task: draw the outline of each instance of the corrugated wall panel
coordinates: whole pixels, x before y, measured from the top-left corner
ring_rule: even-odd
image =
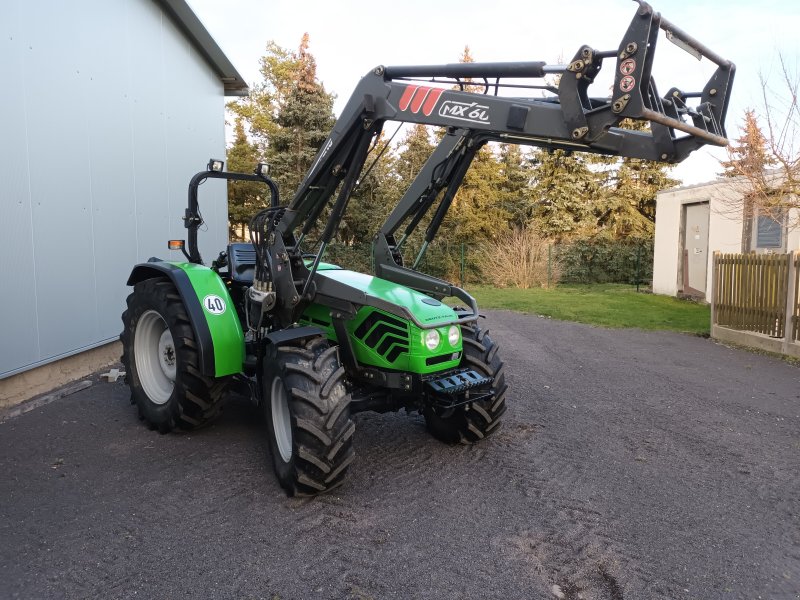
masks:
[[[185,238],[182,220],[189,177],[203,168],[210,156],[224,157],[224,102],[222,84],[152,0],[88,0],[78,3],[33,3],[11,0],[0,28],[4,35],[0,73],[5,81],[20,82],[0,98],[0,119],[4,134],[0,139],[0,188],[4,217],[0,222],[0,264],[4,281],[11,281],[14,273],[25,272],[1,315],[0,378],[116,338],[121,328],[120,317],[129,288],[124,283],[133,264],[153,256],[180,259],[165,249],[168,237]],[[228,231],[224,184],[204,188],[201,200],[208,231],[201,233],[201,248],[208,263],[224,246]]]
[[[123,58],[126,53],[125,42],[128,24],[124,16],[127,11],[126,0],[84,0],[83,6],[105,25],[95,29],[92,35],[83,36],[80,42],[82,62],[87,65],[88,81],[84,87],[84,123],[88,136],[93,236],[93,249],[96,302],[96,340],[115,338],[121,330],[120,310],[127,291],[120,285],[125,263],[134,264],[137,258],[135,251],[137,230],[134,217],[135,195],[133,175],[134,153],[130,117],[130,102],[129,79]],[[116,48],[116,52],[108,53],[107,48]]]
[[[0,373],[8,365],[29,364],[39,359],[34,255],[29,176],[27,157],[26,114],[23,93],[25,77],[23,58],[26,49],[20,29],[19,7],[14,2],[3,13],[0,25],[0,80],[7,83],[0,97],[0,186],[0,276],[2,276],[3,306],[0,312]]]
[[[164,31],[163,68],[163,86],[166,121],[167,161],[171,169],[194,173],[202,169],[211,157],[224,159],[224,149],[220,149],[216,141],[220,135],[224,136],[224,121],[211,121],[203,116],[211,112],[224,111],[223,99],[217,90],[219,84],[210,72],[203,72],[193,67],[195,61],[194,52],[187,41],[179,35],[172,22],[165,18],[163,22]],[[225,184],[218,181],[207,181],[200,187],[199,200],[202,214],[207,223],[219,223],[219,206],[225,203]],[[209,227],[199,232],[199,246],[204,260],[208,265],[225,246],[228,232]],[[170,178],[169,197],[171,214],[182,214],[187,202],[188,181]],[[170,237],[183,238],[187,233],[181,221],[170,218]],[[191,153],[185,151],[187,147],[192,149]],[[180,76],[169,76],[178,72]],[[199,163],[198,156],[204,156]]]
[[[85,347],[97,339],[95,282],[88,142],[83,91],[89,80],[88,67],[77,51],[76,31],[65,24],[75,20],[74,7],[69,3],[49,3],[23,2],[21,10],[22,30],[29,47],[24,58],[26,112],[28,116],[28,150],[31,173],[31,194],[33,202],[33,242],[36,249],[36,276],[40,346],[42,357],[61,355],[71,349]]]
[[[128,26],[126,42],[126,61],[128,66],[131,92],[130,120],[134,149],[135,226],[137,231],[136,261],[141,262],[153,256],[166,257],[167,253],[165,240],[169,239],[169,222],[176,217],[170,213],[168,199],[169,166],[166,153],[166,119],[164,110],[163,79],[161,67],[163,51],[162,43],[161,11],[154,2],[149,2],[137,10],[128,10]]]

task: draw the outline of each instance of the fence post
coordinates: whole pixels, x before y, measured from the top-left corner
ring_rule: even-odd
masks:
[[[719,270],[718,263],[720,255],[719,251],[713,251],[712,267],[711,296],[710,311],[710,332],[713,337],[713,331],[716,320],[717,291],[719,284]]]
[[[552,270],[552,243],[548,243],[548,253],[547,276],[547,288],[549,289],[551,288]]]
[[[640,242],[637,247],[636,268],[636,272],[635,276],[636,280],[636,289],[637,293],[639,292],[640,282],[640,269],[641,259],[642,243]]]
[[[463,288],[464,286],[465,256],[465,244],[463,241],[460,246],[460,287]]]
[[[782,348],[784,354],[789,354],[790,345],[793,341],[793,335],[794,331],[793,320],[798,299],[795,296],[795,292],[797,277],[797,270],[795,265],[798,255],[798,251],[793,251],[788,254],[787,284],[786,293],[785,322],[784,320],[784,336]]]

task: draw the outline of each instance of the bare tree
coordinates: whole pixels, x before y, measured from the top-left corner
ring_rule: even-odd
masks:
[[[724,176],[736,178],[741,195],[733,202],[742,212],[745,224],[749,224],[755,215],[768,216],[792,229],[800,225],[800,210],[790,210],[800,208],[800,107],[798,103],[798,91],[800,87],[800,75],[796,67],[788,64],[785,56],[778,54],[779,76],[777,90],[770,82],[770,77],[762,72],[759,77],[762,94],[762,103],[759,119],[753,109],[746,111],[742,136],[736,140],[736,145],[728,145],[728,160],[721,163],[725,169]]]

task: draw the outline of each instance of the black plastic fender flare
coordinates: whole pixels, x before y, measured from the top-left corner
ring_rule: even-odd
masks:
[[[184,303],[195,336],[201,372],[205,376],[214,377],[216,372],[215,365],[214,344],[202,307],[186,272],[171,263],[152,259],[146,263],[142,263],[135,265],[127,281],[127,285],[132,286],[148,279],[166,276],[175,286]]]

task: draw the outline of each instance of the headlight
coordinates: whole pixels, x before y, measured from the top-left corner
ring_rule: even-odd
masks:
[[[455,325],[451,325],[448,331],[448,338],[449,344],[453,347],[457,346],[460,339],[460,328]]]
[[[425,345],[428,349],[432,351],[436,349],[440,345],[441,337],[438,331],[434,329],[431,329],[424,332],[423,336],[423,340]]]

